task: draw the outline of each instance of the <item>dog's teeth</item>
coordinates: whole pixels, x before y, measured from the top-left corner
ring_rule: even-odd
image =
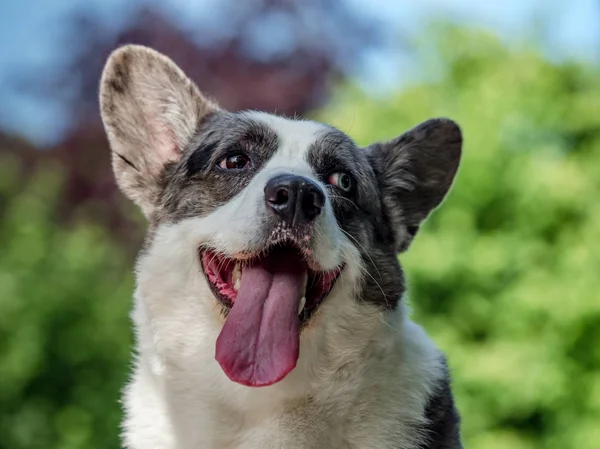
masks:
[[[298,315],[300,315],[302,312],[305,306],[306,302],[306,293],[308,278],[308,274],[306,271],[303,276],[302,285],[302,296],[299,303]]]
[[[305,295],[306,295],[307,284],[308,280],[308,273],[306,272],[305,271],[302,283],[303,287],[302,290],[302,294]]]
[[[303,310],[306,303],[306,298],[304,295],[300,300],[299,304],[299,308],[298,312],[299,316]]]
[[[240,281],[241,277],[241,267],[239,263],[236,263],[236,264],[232,272],[232,280],[234,288],[235,291],[239,290]]]

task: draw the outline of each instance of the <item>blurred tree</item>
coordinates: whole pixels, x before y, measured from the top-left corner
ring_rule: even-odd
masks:
[[[130,260],[103,229],[92,225],[69,227],[58,226],[56,218],[58,201],[64,174],[56,164],[44,164],[31,174],[25,185],[19,177],[21,158],[5,153],[0,158],[0,333],[0,449],[99,448],[118,447],[118,432],[120,416],[117,391],[124,385],[130,353],[130,328],[127,317],[132,286]]]

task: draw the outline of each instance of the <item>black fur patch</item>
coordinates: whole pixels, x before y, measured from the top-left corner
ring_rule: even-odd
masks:
[[[421,430],[426,437],[426,442],[422,446],[423,449],[462,449],[460,434],[460,418],[455,406],[451,391],[450,378],[446,364],[444,362],[446,374],[429,400],[425,412],[425,416],[429,422]]]
[[[214,153],[218,146],[218,142],[212,142],[208,143],[203,143],[190,155],[185,164],[186,168],[186,176],[191,177],[207,169],[210,163]]]

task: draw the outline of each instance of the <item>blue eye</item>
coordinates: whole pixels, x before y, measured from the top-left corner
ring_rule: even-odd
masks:
[[[337,172],[330,174],[327,180],[328,183],[339,188],[340,189],[347,192],[351,190],[353,186],[353,182],[352,178],[348,174],[341,172]]]
[[[249,158],[243,154],[237,154],[235,155],[229,156],[225,158],[218,163],[219,167],[226,170],[237,170],[245,168],[250,162]]]

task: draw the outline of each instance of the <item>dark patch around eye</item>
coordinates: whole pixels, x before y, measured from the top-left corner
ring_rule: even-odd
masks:
[[[255,123],[249,126],[239,141],[239,148],[249,154],[253,155],[252,159],[259,163],[258,165],[269,159],[277,150],[279,144],[277,134],[275,133],[264,125],[259,123]]]
[[[323,181],[326,181],[328,176],[335,172],[344,172],[356,178],[355,170],[353,166],[356,162],[355,153],[356,149],[355,145],[349,137],[339,131],[331,128],[318,137],[309,150],[308,155],[308,159],[310,164]]]
[[[186,173],[188,177],[194,176],[196,174],[205,170],[210,166],[213,154],[217,146],[216,141],[211,143],[206,143],[202,144],[191,154],[186,163]]]
[[[321,155],[318,162],[319,164],[319,173],[323,175],[325,178],[331,174],[337,172],[351,174],[352,172],[349,168],[336,157],[330,154],[326,153]]]

